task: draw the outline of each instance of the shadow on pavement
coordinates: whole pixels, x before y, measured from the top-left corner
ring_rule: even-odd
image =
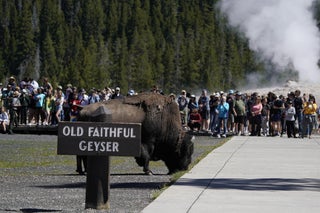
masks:
[[[258,191],[320,191],[320,179],[303,178],[303,179],[272,178],[250,179],[233,179],[235,178],[227,179],[193,179],[191,180],[183,178],[175,185],[183,185],[200,186],[218,190],[221,189],[239,190]]]

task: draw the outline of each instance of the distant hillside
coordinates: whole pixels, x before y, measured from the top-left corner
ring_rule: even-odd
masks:
[[[166,92],[177,92],[182,88],[190,90],[196,88],[206,88],[210,90],[234,88],[244,84],[246,75],[253,72],[263,72],[265,68],[248,46],[248,41],[234,29],[228,26],[226,18],[219,11],[216,7],[218,0],[190,0],[186,1],[172,0],[134,0],[124,1],[112,0],[108,1],[98,0],[35,0],[31,1],[19,0],[12,1],[1,0],[0,9],[0,68],[1,72],[0,81],[4,82],[6,78],[13,75],[20,79],[27,77],[38,79],[45,77],[49,77],[53,83],[64,85],[72,83],[78,86],[87,88],[94,87],[98,88],[119,86],[126,90],[133,87],[137,91],[150,89],[153,85],[157,85]]]

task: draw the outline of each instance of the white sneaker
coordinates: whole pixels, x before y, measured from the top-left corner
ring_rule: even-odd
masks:
[[[226,138],[226,134],[223,134],[222,137],[225,138]]]
[[[217,138],[221,138],[220,134],[217,134]]]

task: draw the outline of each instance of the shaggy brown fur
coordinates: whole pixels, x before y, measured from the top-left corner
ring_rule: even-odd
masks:
[[[180,114],[177,103],[168,97],[159,94],[149,93],[143,93],[136,96],[125,97],[123,100],[112,100],[102,103],[97,103],[87,106],[81,111],[79,120],[88,121],[110,122],[110,117],[105,115],[107,114],[111,116],[111,122],[134,123],[142,123],[142,137],[141,156],[135,159],[140,166],[143,166],[146,173],[150,173],[149,166],[149,160],[163,160],[166,164],[170,173],[187,168],[191,161],[191,157],[193,150],[193,143],[190,141],[191,137],[184,132],[181,125]]]

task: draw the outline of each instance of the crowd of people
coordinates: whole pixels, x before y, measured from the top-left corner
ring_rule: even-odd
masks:
[[[226,137],[227,134],[238,135],[263,136],[281,136],[285,134],[289,137],[310,137],[314,129],[318,129],[318,121],[319,109],[316,103],[315,97],[311,94],[305,94],[301,95],[301,91],[298,89],[287,94],[278,96],[270,91],[268,94],[259,94],[255,92],[251,94],[247,93],[243,94],[239,91],[230,90],[226,93],[222,91],[209,94],[207,90],[203,89],[200,97],[182,90],[180,95],[177,97],[173,94],[168,95],[177,102],[181,116],[181,122],[184,128],[193,131],[200,131],[209,133],[213,136],[219,137]],[[77,88],[76,86],[69,84],[64,88],[60,85],[54,88],[48,78],[43,78],[40,83],[33,79],[24,79],[18,82],[12,75],[4,86],[0,82],[0,105],[1,109],[0,118],[0,130],[4,133],[13,134],[12,130],[14,126],[23,125],[56,125],[61,121],[74,121],[83,106],[97,102],[115,99],[123,98],[119,86],[113,89],[106,87],[102,89],[91,88],[88,92],[83,88]],[[130,89],[125,95],[130,96],[136,94],[134,90]],[[155,86],[152,90],[156,92],[160,92]]]
[[[41,83],[33,79],[24,79],[19,82],[12,76],[4,86],[1,82],[0,85],[0,105],[1,109],[0,118],[0,132],[13,134],[12,130],[14,126],[22,125],[26,125],[30,126],[35,125],[56,125],[61,121],[73,121],[77,116],[83,106],[97,102],[106,100],[123,98],[119,87],[112,89],[107,87],[101,90],[92,88],[87,92],[84,88],[78,88],[69,83],[64,89],[60,84],[54,88],[48,78],[43,78]],[[134,90],[129,90],[128,95],[133,95],[135,94]]]
[[[192,131],[198,131],[207,132],[216,137],[225,137],[229,134],[234,135],[267,136],[282,136],[285,134],[290,138],[302,138],[306,137],[311,138],[312,132],[319,129],[319,108],[316,103],[315,96],[311,94],[305,94],[301,95],[301,91],[298,89],[287,94],[278,96],[270,91],[268,94],[259,94],[255,92],[251,94],[247,93],[243,94],[239,91],[235,91],[231,90],[227,93],[221,91],[208,95],[207,90],[203,89],[201,95],[197,100],[195,95],[186,93],[183,89],[177,100],[182,117],[187,116],[181,121],[185,128],[189,128]]]

